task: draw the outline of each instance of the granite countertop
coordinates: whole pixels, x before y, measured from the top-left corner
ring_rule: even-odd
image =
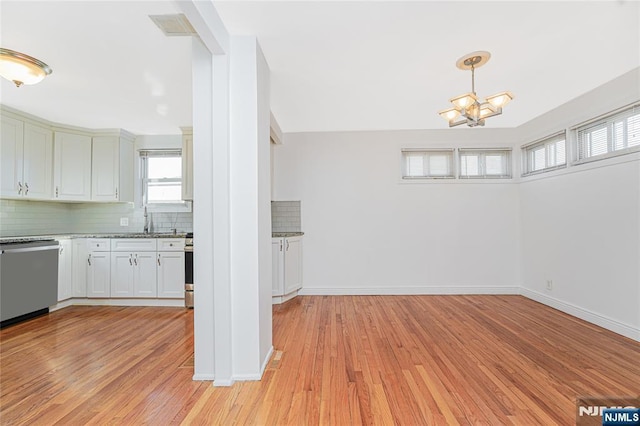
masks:
[[[272,238],[285,238],[299,236],[303,236],[305,232],[272,232]]]
[[[187,233],[104,233],[92,233],[90,234],[60,234],[50,235],[26,236],[0,237],[0,243],[6,243],[4,244],[14,243],[36,241],[41,241],[59,239],[88,238],[185,238]]]

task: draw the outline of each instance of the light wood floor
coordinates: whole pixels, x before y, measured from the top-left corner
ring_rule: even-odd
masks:
[[[70,307],[0,331],[0,425],[169,424],[357,425],[362,424],[489,424],[550,425],[575,423],[575,396],[640,395],[640,344],[518,296],[318,296],[297,298],[274,308],[274,355],[261,382],[237,383],[229,388],[212,388],[209,382],[192,382],[193,311],[177,308]]]

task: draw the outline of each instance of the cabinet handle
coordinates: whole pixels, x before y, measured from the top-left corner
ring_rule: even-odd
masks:
[[[89,254],[88,259],[88,265],[91,266],[91,254]]]
[[[138,265],[137,258],[137,254],[136,254],[134,259],[134,263],[137,267]]]
[[[22,193],[22,188],[23,190],[21,182],[18,182],[18,195],[21,195]]]
[[[286,251],[290,250],[289,249],[289,242],[287,239],[286,244]]]
[[[280,244],[279,251],[282,252],[283,250],[283,242],[284,241],[280,240]]]
[[[59,190],[58,186],[56,186],[55,193],[55,197],[58,198]]]
[[[130,255],[129,260],[130,265],[132,266],[133,265],[132,260],[132,255]]]
[[[115,191],[115,197],[117,200],[118,196],[118,189],[116,186]]]
[[[61,246],[59,250],[59,251],[60,256],[63,252],[63,247]]]
[[[25,182],[25,195],[27,195],[29,191],[29,188],[28,183]]]
[[[157,260],[158,266],[161,266],[160,258],[160,254],[158,254]]]

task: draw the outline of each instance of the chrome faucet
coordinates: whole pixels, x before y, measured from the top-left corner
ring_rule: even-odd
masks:
[[[147,208],[148,207],[144,206],[144,212],[143,216],[144,218],[144,223],[143,232],[146,234],[150,232],[150,221],[149,216],[147,212]]]

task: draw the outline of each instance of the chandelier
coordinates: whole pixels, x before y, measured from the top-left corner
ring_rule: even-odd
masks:
[[[449,122],[449,127],[454,127],[466,123],[469,127],[484,126],[486,118],[502,114],[502,108],[514,98],[510,92],[506,91],[487,97],[483,103],[479,101],[475,91],[475,69],[485,64],[491,57],[490,53],[486,51],[476,51],[462,57],[456,62],[456,66],[460,69],[465,70],[471,70],[471,92],[449,99],[454,107],[439,112],[439,115]]]
[[[1,76],[11,81],[18,87],[24,84],[29,85],[35,84],[41,81],[48,75],[52,73],[51,69],[48,65],[41,61],[25,54],[8,49],[0,48],[0,76]]]

